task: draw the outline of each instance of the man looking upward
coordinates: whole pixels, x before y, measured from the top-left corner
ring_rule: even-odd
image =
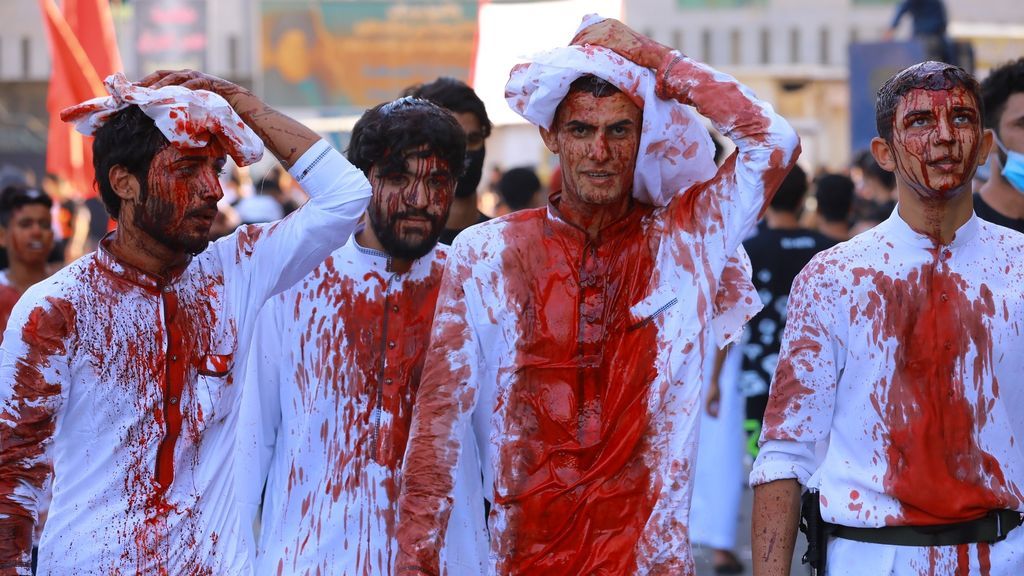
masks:
[[[898,209],[878,226],[815,256],[794,281],[780,356],[765,413],[760,452],[750,478],[754,489],[753,539],[755,575],[788,575],[793,551],[801,486],[819,491],[808,504],[826,523],[827,538],[815,544],[828,552],[823,572],[832,575],[890,574],[895,576],[955,574],[997,576],[1020,574],[1024,564],[1024,530],[1017,530],[1024,507],[1024,455],[1021,448],[1024,358],[1017,351],[1024,349],[1024,302],[1022,298],[1024,236],[978,218],[972,208],[971,180],[992,146],[992,133],[982,128],[983,111],[977,82],[959,67],[927,61],[898,72],[880,88],[876,104],[877,135],[870,148],[881,167],[896,174]]]

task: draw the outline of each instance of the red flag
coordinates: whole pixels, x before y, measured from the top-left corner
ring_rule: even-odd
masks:
[[[62,109],[91,98],[107,95],[101,80],[121,67],[108,0],[64,0],[64,13],[60,11],[53,0],[39,0],[49,39],[52,64],[52,71],[47,103],[50,120],[47,145],[47,170],[68,179],[77,193],[85,197],[94,196],[91,139],[78,134],[72,126],[61,121],[58,115]]]

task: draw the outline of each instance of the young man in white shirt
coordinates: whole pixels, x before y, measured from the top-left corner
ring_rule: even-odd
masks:
[[[733,79],[640,35],[615,20],[606,20],[583,29],[572,46],[553,51],[549,65],[536,62],[514,69],[505,96],[517,111],[547,109],[554,117],[537,119],[544,142],[561,159],[563,190],[545,208],[525,210],[472,227],[456,239],[446,269],[405,462],[400,512],[398,568],[401,574],[436,574],[448,520],[463,434],[472,426],[482,447],[487,496],[491,497],[489,574],[682,574],[694,572],[688,537],[690,491],[702,381],[701,366],[718,296],[727,301],[722,272],[797,156],[798,139],[788,124]],[[738,150],[716,171],[706,129],[680,107],[691,103],[737,144]],[[646,141],[651,134],[690,125],[699,139]],[[656,176],[690,169],[688,184]],[[663,199],[660,206],[634,199],[640,181],[648,198]],[[743,314],[731,328],[716,332],[727,340],[739,332]],[[708,170],[693,174],[704,158]]]
[[[266,479],[256,573],[260,575],[295,574],[391,574],[397,548],[395,541],[400,473],[447,251],[439,242],[464,164],[466,137],[451,113],[425,100],[407,97],[372,108],[354,126],[347,156],[370,180],[374,194],[361,228],[320,266],[292,288],[270,300],[261,313],[250,358],[244,406],[258,414],[254,434],[259,447],[261,468],[252,485],[256,499]],[[445,565],[451,574],[479,574],[486,550],[477,547],[486,540],[479,468],[475,456],[466,455],[459,484],[467,489],[457,495]]]
[[[367,202],[370,187],[361,173],[310,130],[266,105],[242,87],[198,72],[159,72],[134,85],[117,73],[106,80],[111,97],[95,99],[64,111],[63,117],[95,137],[94,161],[100,194],[119,227],[102,241],[96,251],[29,289],[12,313],[3,344],[0,393],[0,574],[26,574],[39,493],[47,486],[52,459],[53,495],[39,550],[39,574],[108,575],[113,573],[235,575],[252,573],[250,539],[242,527],[234,493],[235,430],[242,383],[233,370],[242,364],[260,306],[301,278],[348,237]],[[228,153],[239,165],[256,161],[266,144],[312,197],[309,203],[286,220],[263,226],[249,226],[211,244],[207,238],[222,193],[216,177]]]
[[[1024,572],[1024,530],[1017,529],[1024,509],[1024,455],[1020,447],[1024,390],[1017,382],[1024,371],[1024,303],[1022,299],[1024,236],[976,217],[972,208],[971,182],[976,168],[987,159],[993,135],[982,127],[982,104],[977,82],[961,68],[928,61],[899,72],[880,89],[876,108],[878,133],[871,150],[881,167],[896,173],[899,208],[877,227],[814,257],[797,278],[790,298],[784,342],[765,414],[761,450],[750,478],[754,488],[753,538],[755,575],[788,574],[794,545],[801,486],[817,490],[807,508],[826,522],[824,538],[816,544],[827,552],[827,566],[818,567],[829,575],[882,575],[959,574],[1007,576]]]

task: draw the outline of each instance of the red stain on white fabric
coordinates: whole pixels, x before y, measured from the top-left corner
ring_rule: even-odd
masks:
[[[256,573],[271,573],[279,566],[290,575],[337,574],[392,575],[400,474],[447,251],[440,245],[401,274],[390,271],[390,259],[383,253],[361,247],[353,238],[296,286],[272,300],[261,314],[246,380],[252,383],[242,402],[259,405],[262,454],[259,478],[268,477]],[[487,552],[479,469],[473,474],[463,474],[460,484],[473,490],[458,488],[454,503],[456,510],[446,541],[446,566],[450,574],[478,574]]]
[[[104,84],[111,96],[93,99],[63,110],[60,117],[63,121],[75,124],[77,130],[89,137],[115,113],[131,105],[136,105],[153,120],[156,126],[172,145],[185,149],[204,148],[215,138],[239,166],[246,166],[261,159],[264,149],[263,142],[241,119],[224,98],[215,93],[203,90],[192,90],[179,86],[169,86],[153,89],[132,83],[119,71],[105,79]]]
[[[693,105],[736,143],[739,149],[711,179],[683,190],[661,187],[653,193],[672,199],[663,207],[639,204],[593,239],[561,217],[556,196],[547,208],[523,211],[473,227],[458,238],[448,261],[408,447],[399,523],[399,563],[436,573],[462,435],[472,427],[481,446],[485,483],[494,503],[490,518],[492,574],[694,574],[687,529],[706,336],[716,311],[759,308],[754,296],[729,290],[718,300],[728,262],[796,157],[798,141],[788,124],[729,77],[673,52],[661,66],[673,64],[666,81],[657,85],[658,97]],[[746,311],[715,327],[715,334],[738,336]],[[599,51],[590,47],[577,53],[584,58]],[[521,91],[513,78],[508,93]]]

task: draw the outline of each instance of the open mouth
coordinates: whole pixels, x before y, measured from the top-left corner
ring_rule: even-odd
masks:
[[[27,249],[32,250],[44,250],[46,245],[41,241],[30,241],[25,244]]]

